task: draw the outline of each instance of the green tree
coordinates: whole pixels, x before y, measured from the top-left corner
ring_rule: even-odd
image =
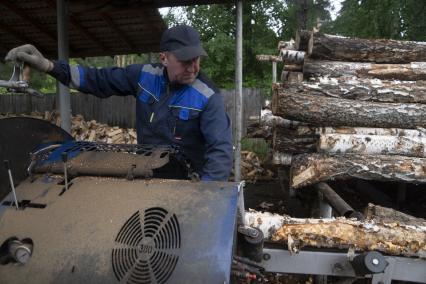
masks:
[[[426,34],[424,31],[426,27],[426,19],[424,16],[426,12],[426,1],[406,0],[345,0],[342,4],[342,8],[339,15],[333,23],[330,30],[341,35],[365,38],[385,38],[401,40],[414,40],[419,41],[426,40]]]

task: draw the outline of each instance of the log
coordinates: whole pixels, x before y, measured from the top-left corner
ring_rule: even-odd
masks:
[[[413,103],[426,103],[426,81],[408,81],[386,80],[363,78],[354,78],[356,77],[346,78],[341,77],[339,78],[319,77],[321,78],[316,78],[315,82],[304,82],[300,88],[302,88],[304,93],[316,95],[322,95],[332,97],[358,100],[384,102]]]
[[[284,128],[295,129],[300,126],[307,126],[306,124],[298,121],[294,121],[285,119],[279,116],[276,116],[272,114],[271,110],[267,109],[265,109],[261,111],[261,124],[265,126],[269,126],[274,127],[278,126]]]
[[[312,31],[304,30],[299,30],[296,32],[294,48],[297,50],[306,52],[308,51],[309,43],[313,34],[313,32]]]
[[[332,77],[349,76],[355,76],[365,78],[373,78],[395,80],[407,80],[411,81],[426,80],[426,62],[414,62],[406,64],[380,64],[368,63],[350,62],[328,61],[322,61],[305,58],[303,68],[303,72],[306,77],[315,77],[328,75]]]
[[[279,50],[284,49],[291,50],[295,50],[295,42],[292,40],[288,41],[279,41],[277,49]]]
[[[426,105],[422,104],[408,104],[386,103],[367,102],[333,98],[298,93],[291,90],[280,89],[275,91],[272,108],[273,114],[287,119],[305,122],[313,125],[324,126],[346,126],[396,128],[413,128],[426,126]]]
[[[378,128],[356,127],[322,127],[314,129],[317,135],[336,134],[343,134],[366,135],[374,135],[395,136],[399,136],[419,138],[426,138],[426,129],[422,128],[416,129],[387,128]],[[301,133],[306,133],[306,126],[298,126],[297,128],[299,132],[304,131]]]
[[[245,222],[248,226],[259,228],[263,233],[266,239],[271,241],[285,244],[290,252],[297,253],[302,247],[312,247],[345,249],[354,248],[358,251],[367,251],[376,250],[391,255],[399,255],[422,258],[426,257],[426,228],[402,224],[392,224],[376,223],[373,221],[356,221],[353,219],[347,219],[343,217],[326,219],[310,219],[292,218],[288,216],[268,213],[264,213],[253,211],[245,212]]]
[[[311,154],[304,154],[293,156],[291,168],[291,182],[290,184],[292,188],[298,188],[320,182],[338,179],[342,179],[357,178],[366,180],[393,181],[420,184],[426,183],[426,159],[394,155],[395,156],[379,155],[360,155],[352,154],[338,155],[317,153]]]
[[[303,74],[302,72],[298,72],[286,71],[284,70],[281,74],[281,80],[284,84],[285,86],[298,85],[303,82]]]
[[[371,135],[336,134],[325,134],[320,136],[317,147],[318,152],[334,153],[345,154],[349,153],[373,155],[383,154],[384,155],[399,155],[417,157],[426,157],[426,138],[409,137],[401,136]]]
[[[280,152],[296,154],[314,152],[316,149],[316,145],[318,140],[316,136],[312,135],[296,135],[299,133],[282,127],[275,127],[273,131],[273,136],[272,140],[273,150]]]
[[[300,64],[304,62],[305,54],[305,52],[301,51],[291,50],[285,49],[281,49],[280,52],[280,56],[282,57],[282,61],[286,63],[291,63]]]
[[[389,223],[387,224],[397,223],[407,225],[422,227],[426,228],[426,220],[424,219],[415,217],[398,211],[391,208],[384,207],[376,205],[369,203],[365,211],[365,217],[369,220],[373,220],[377,223]]]
[[[303,75],[303,66],[299,64],[288,64],[286,63],[283,68],[283,71],[292,72],[298,72],[302,73],[302,77]]]
[[[262,62],[282,62],[282,58],[281,56],[267,55],[256,55],[256,60]]]
[[[406,63],[418,61],[426,61],[426,42],[402,41],[383,39],[369,39],[349,38],[318,33],[313,33],[308,44],[308,53],[311,58],[316,59],[344,61],[377,62],[375,63]]]
[[[286,166],[291,166],[292,154],[277,152],[273,152],[272,163],[272,164],[277,165]]]

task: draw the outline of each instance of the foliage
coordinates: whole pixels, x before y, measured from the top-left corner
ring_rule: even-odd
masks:
[[[332,30],[341,35],[365,38],[384,38],[409,40],[426,41],[426,34],[424,31],[426,27],[426,1],[404,0],[345,0],[342,4],[342,8],[339,15],[332,25]]]
[[[269,151],[269,146],[267,142],[264,139],[260,138],[242,138],[241,143],[241,150],[246,151],[254,152],[262,161],[266,158]]]

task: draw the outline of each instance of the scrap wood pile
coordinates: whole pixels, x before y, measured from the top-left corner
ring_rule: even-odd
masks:
[[[279,61],[285,62],[281,78],[282,82],[273,85],[272,113],[269,117],[273,124],[272,144],[276,163],[291,165],[291,187],[297,188],[323,181],[353,177],[370,180],[397,181],[412,183],[426,183],[426,129],[426,48],[426,43],[420,42],[347,38],[322,34],[318,32],[302,31],[297,34],[294,44],[280,43],[280,56],[259,56],[258,60]]]
[[[262,162],[258,156],[254,152],[248,151],[241,151],[241,175],[243,180],[250,182],[265,181],[271,181],[274,177],[274,172],[269,169],[265,168],[262,164]]]
[[[77,141],[90,141],[117,144],[137,144],[137,137],[135,129],[131,128],[121,128],[117,126],[108,126],[110,125],[100,123],[95,120],[86,121],[82,115],[79,114],[71,117],[71,134]],[[250,182],[265,181],[273,179],[273,172],[270,170],[263,167],[259,158],[254,152],[248,151],[242,151],[242,169],[241,173],[243,179]],[[33,112],[27,115],[25,113],[18,116],[26,116],[34,118],[43,119],[60,126],[60,116],[58,112],[54,111],[51,112],[47,111],[43,113]],[[16,116],[15,114],[0,114],[0,119],[2,118]]]
[[[86,121],[82,115],[79,114],[71,117],[71,134],[77,141],[89,141],[119,144],[137,144],[136,131],[131,128],[120,128],[116,126],[112,127],[106,124],[99,123],[95,120]],[[61,122],[59,113],[55,111],[50,112],[46,110],[44,113],[34,112],[28,115],[24,114],[18,116],[26,116],[34,118],[43,119],[59,126]],[[5,117],[17,116],[14,114],[7,114],[3,115],[0,115],[0,118]]]

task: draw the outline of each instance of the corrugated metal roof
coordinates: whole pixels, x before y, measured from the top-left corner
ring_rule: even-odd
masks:
[[[69,10],[69,33],[70,57],[82,57],[151,52],[158,52],[159,42],[162,33],[167,27],[157,9],[161,7],[209,4],[231,2],[223,0],[187,0],[175,1],[161,0],[157,1],[149,0],[71,0]],[[4,58],[8,50],[21,44],[30,43],[36,46],[46,56],[54,59],[57,55],[56,5],[56,0],[20,0],[16,1],[0,0],[0,58]]]

